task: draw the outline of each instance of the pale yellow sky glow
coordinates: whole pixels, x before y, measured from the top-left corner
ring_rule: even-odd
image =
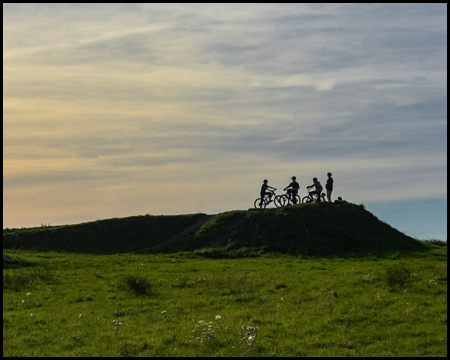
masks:
[[[296,174],[303,194],[315,175],[325,184],[328,170],[334,173],[336,195],[361,204],[446,199],[447,63],[447,4],[364,5],[252,4],[217,5],[213,4],[3,4],[3,227],[38,226],[42,223],[62,224],[145,214],[215,213],[252,207],[264,177],[281,191]]]

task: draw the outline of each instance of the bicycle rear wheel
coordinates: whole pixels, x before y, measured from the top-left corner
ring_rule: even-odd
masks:
[[[264,199],[259,198],[257,199],[256,199],[254,203],[254,207],[257,209],[261,209],[265,208],[267,204],[266,203],[264,200]]]
[[[278,207],[284,206],[286,202],[286,199],[284,195],[277,195],[274,200],[275,206]]]
[[[311,203],[312,201],[311,197],[309,196],[305,196],[304,198],[303,196],[302,203]]]

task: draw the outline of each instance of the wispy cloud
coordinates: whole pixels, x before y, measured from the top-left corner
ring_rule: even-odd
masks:
[[[46,197],[57,197],[59,206],[72,214],[64,221],[76,221],[84,216],[70,210],[79,189],[88,189],[89,196],[82,196],[94,217],[115,213],[123,215],[134,205],[135,212],[183,213],[192,209],[207,212],[250,207],[263,177],[269,177],[280,186],[296,173],[303,188],[314,175],[325,181],[325,172],[334,171],[337,190],[354,202],[446,196],[447,66],[447,4],[224,4],[3,4],[4,223],[29,222],[26,210],[19,217],[17,208],[26,209],[30,192],[14,190],[35,189],[41,198],[34,206],[44,206]],[[116,197],[117,188],[129,196]]]

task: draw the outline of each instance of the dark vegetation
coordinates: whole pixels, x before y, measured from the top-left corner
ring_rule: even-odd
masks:
[[[386,223],[381,221],[365,209],[363,205],[347,204],[337,205],[325,203],[316,204],[301,204],[273,209],[241,211],[233,211],[220,214],[209,221],[194,235],[176,244],[171,245],[171,249],[186,250],[200,249],[200,253],[208,257],[234,257],[254,255],[265,252],[309,255],[316,256],[331,256],[339,254],[378,254],[401,251],[419,251],[426,248],[423,242],[414,239],[395,229]]]
[[[205,217],[205,214],[194,214],[190,215],[162,216],[145,215],[122,218],[115,218],[73,225],[16,229],[3,229],[3,249],[18,249],[42,251],[54,251],[76,253],[111,254],[137,250],[159,244]]]
[[[413,272],[412,270],[402,265],[396,265],[387,268],[386,273],[386,282],[390,289],[394,289],[398,287],[403,288],[408,284],[411,279]]]
[[[152,286],[151,281],[147,278],[143,276],[127,275],[120,279],[118,285],[119,289],[133,293],[136,295],[148,295],[152,294]]]
[[[199,229],[155,251],[169,252],[192,251],[205,257],[218,258],[253,256],[268,252],[273,253],[300,254],[312,256],[332,256],[340,254],[377,254],[404,251],[419,251],[427,248],[425,244],[398,231],[366,210],[363,205],[318,203],[320,204],[302,204],[272,209],[240,211],[232,211],[219,214],[208,221]],[[160,244],[206,217],[205,213],[173,216],[139,216],[102,220],[75,225],[3,230],[3,248],[43,251],[55,251],[79,253],[110,254],[139,250]],[[9,265],[14,266],[13,259],[6,259]]]

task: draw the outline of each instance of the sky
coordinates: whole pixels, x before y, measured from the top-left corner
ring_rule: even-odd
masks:
[[[3,4],[3,228],[72,224],[101,219],[139,215],[215,214],[226,211],[251,208],[265,178],[280,194],[296,175],[302,197],[315,176],[325,185],[327,172],[333,172],[334,188],[332,198],[339,196],[353,203],[362,204],[378,217],[413,238],[447,240],[447,4],[38,4]]]

